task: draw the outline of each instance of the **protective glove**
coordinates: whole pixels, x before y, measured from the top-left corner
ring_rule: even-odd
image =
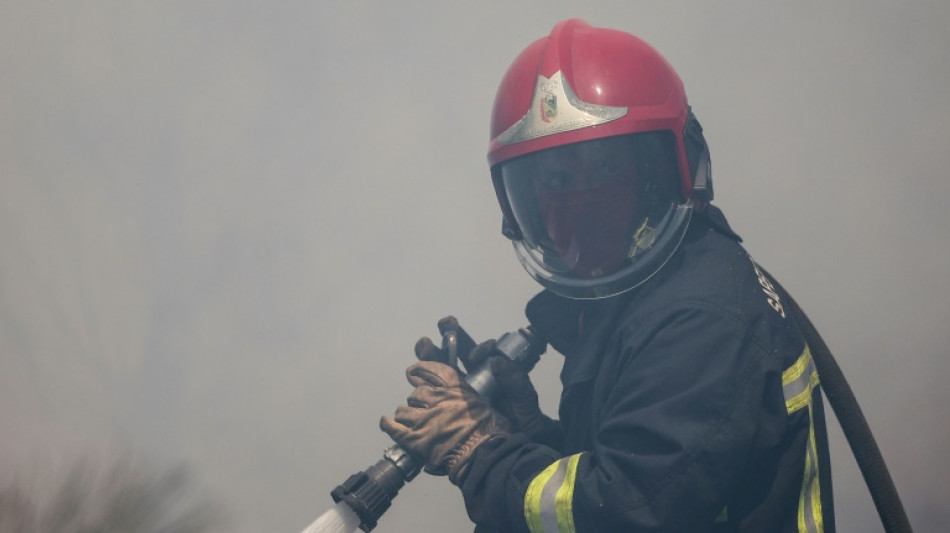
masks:
[[[415,388],[407,400],[407,405],[397,407],[394,418],[383,416],[380,421],[380,428],[396,442],[416,457],[424,461],[426,471],[434,475],[447,475],[453,484],[461,485],[467,474],[469,463],[476,448],[491,437],[510,433],[510,422],[464,381],[461,376],[454,368],[436,361],[421,361],[407,369],[407,378]]]
[[[449,315],[438,322],[440,335],[450,331],[456,332],[458,357],[467,372],[477,368],[484,362],[490,359],[491,369],[498,385],[495,395],[491,400],[491,405],[512,422],[512,431],[524,433],[533,438],[556,422],[541,413],[538,395],[527,374],[506,357],[492,357],[495,352],[495,340],[490,340],[477,344],[459,324],[455,317]],[[449,357],[445,350],[436,347],[428,337],[423,337],[416,343],[415,354],[420,361],[436,361],[449,364]]]

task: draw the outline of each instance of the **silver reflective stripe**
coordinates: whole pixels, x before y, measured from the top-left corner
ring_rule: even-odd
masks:
[[[558,519],[556,509],[556,502],[557,494],[561,487],[565,479],[567,471],[567,460],[560,460],[557,470],[545,486],[541,496],[540,515],[545,532],[559,532]]]
[[[573,495],[576,472],[581,453],[559,460],[549,466],[531,481],[525,495],[524,514],[529,530],[533,533],[575,533],[573,514]]]
[[[807,345],[795,363],[783,372],[782,377],[783,391],[787,412],[790,415],[806,407],[809,419],[809,428],[805,453],[805,463],[797,517],[798,533],[823,533],[818,457],[815,436],[812,396],[819,383],[819,377],[809,349]]]
[[[806,346],[798,360],[790,367],[784,371],[782,377],[784,397],[788,413],[790,414],[810,404],[812,391],[818,383],[818,375],[808,347]]]

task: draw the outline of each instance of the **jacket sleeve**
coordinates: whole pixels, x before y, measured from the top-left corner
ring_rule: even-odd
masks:
[[[482,526],[505,531],[706,531],[714,524],[746,470],[757,448],[777,445],[783,427],[785,410],[781,387],[781,367],[739,319],[701,302],[659,310],[642,322],[624,324],[611,348],[620,357],[605,357],[603,364],[617,367],[600,369],[617,375],[612,387],[593,396],[601,414],[591,449],[567,456],[518,435],[495,439],[477,450],[473,467],[462,488],[471,518]]]

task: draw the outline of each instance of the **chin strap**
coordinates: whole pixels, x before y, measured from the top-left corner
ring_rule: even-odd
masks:
[[[822,338],[812,323],[788,292],[763,268],[759,266],[780,293],[800,329],[811,352],[825,394],[840,424],[867,485],[886,533],[912,532],[908,518],[878,446],[858,403],[842,371]]]

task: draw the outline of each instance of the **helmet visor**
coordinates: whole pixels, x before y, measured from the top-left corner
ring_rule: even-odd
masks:
[[[501,166],[501,175],[507,197],[523,239],[515,244],[523,264],[542,283],[573,297],[598,297],[616,293],[639,284],[663,264],[678,244],[688,218],[688,205],[680,203],[676,187],[678,181],[673,136],[670,132],[650,132],[596,139],[543,150],[504,162]],[[663,260],[654,257],[661,244]]]

